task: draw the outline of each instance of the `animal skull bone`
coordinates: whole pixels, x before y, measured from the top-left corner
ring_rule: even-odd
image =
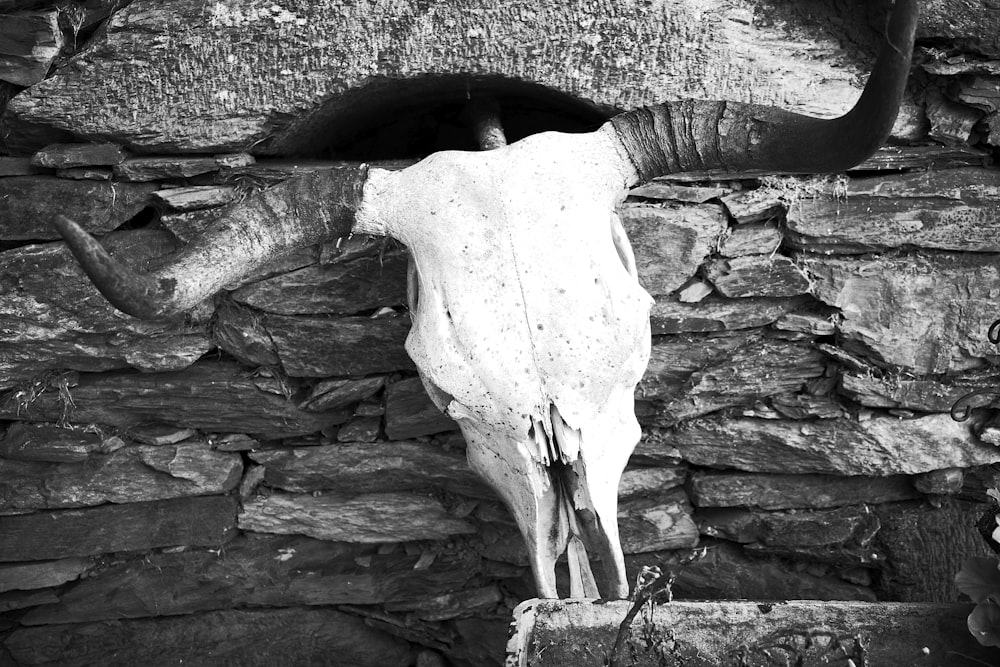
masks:
[[[907,77],[917,11],[916,0],[896,0],[880,57],[856,107],[840,119],[818,120],[767,107],[721,102],[672,102],[620,114],[590,134],[543,133],[488,152],[439,152],[401,171],[349,167],[297,177],[246,199],[167,266],[150,274],[137,274],[116,263],[93,238],[65,217],[54,222],[94,282],[115,306],[140,317],[161,318],[188,309],[288,249],[356,232],[389,235],[408,245],[412,258],[410,306],[413,323],[406,345],[434,402],[458,422],[467,441],[469,463],[504,498],[526,539],[539,596],[557,597],[554,568],[557,557],[568,552],[572,596],[627,597],[628,589],[617,527],[617,486],[623,469],[640,435],[632,395],[649,359],[649,296],[638,284],[632,252],[614,210],[632,185],[669,172],[714,169],[757,169],[793,173],[845,170],[880,146],[893,123]],[[588,563],[596,556],[604,568],[603,586],[599,588]]]
[[[395,237],[409,247],[415,265],[416,289],[411,285],[412,328],[405,345],[436,405],[457,421],[467,442],[469,465],[488,481],[510,507],[527,542],[540,595],[556,597],[554,562],[570,545],[572,596],[597,596],[583,544],[602,560],[613,597],[628,596],[617,529],[617,489],[620,475],[641,433],[633,409],[633,392],[647,365],[650,343],[649,310],[652,300],[638,284],[632,254],[614,210],[626,189],[629,165],[608,131],[578,136],[546,132],[486,153],[441,152],[401,172],[371,172],[355,229]]]

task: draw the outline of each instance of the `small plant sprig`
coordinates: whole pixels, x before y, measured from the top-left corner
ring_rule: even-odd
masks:
[[[968,618],[967,624],[970,632],[982,646],[1000,647],[1000,560],[996,557],[969,557],[965,561],[961,570],[954,579],[960,591],[972,599],[976,606]],[[995,524],[989,538],[994,542],[990,545],[995,551],[1000,545],[1000,512],[995,515]],[[1000,508],[1000,489],[992,488],[986,492]]]

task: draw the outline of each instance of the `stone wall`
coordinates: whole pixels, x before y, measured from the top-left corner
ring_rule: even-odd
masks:
[[[296,3],[95,2],[62,4],[5,1],[0,6],[22,25],[0,19],[0,44],[21,43],[18,57],[0,55],[3,154],[0,164],[0,661],[6,664],[211,664],[480,665],[500,662],[512,607],[533,593],[523,545],[508,512],[465,465],[462,437],[428,400],[406,355],[405,247],[357,236],[295,252],[173,322],[146,323],[116,312],[96,293],[47,222],[61,212],[101,236],[116,256],[137,267],[155,266],[247,193],[297,173],[336,166],[336,148],[298,158],[287,150],[361,127],[335,100],[399,79],[404,90],[418,73],[474,69],[470,79],[536,125],[555,97],[536,97],[533,115],[522,112],[533,91],[496,80],[525,75],[566,97],[580,122],[672,92],[658,77],[648,83],[633,60],[600,70],[630,34],[662,39],[644,28],[662,23],[647,15],[577,58],[590,77],[522,63],[526,4],[512,3],[508,21],[476,37],[476,6],[451,18],[416,7],[364,29],[385,32],[375,73],[339,44],[273,50],[357,17]],[[630,571],[654,564],[674,570],[677,598],[957,601],[953,578],[964,557],[988,552],[975,524],[986,508],[984,490],[998,484],[1000,427],[986,397],[964,423],[948,416],[953,403],[969,391],[998,387],[997,352],[986,333],[1000,313],[1000,172],[991,163],[1000,141],[1000,53],[995,44],[996,11],[955,3],[949,11],[983,14],[959,35],[944,2],[929,3],[906,108],[891,145],[847,175],[792,178],[754,174],[687,174],[634,189],[622,211],[646,289],[654,296],[652,361],[635,397],[644,435],[622,480],[619,522]],[[692,46],[722,36],[759,57],[715,91],[712,76],[732,57],[725,48],[656,50],[657,68],[705,66],[679,85],[688,93],[751,98],[756,76],[779,76],[766,96],[829,115],[849,106],[879,15],[863,6],[839,10],[850,44],[815,27],[833,10],[816,3],[725,3],[713,14],[693,0],[670,6]],[[435,47],[424,20],[451,26],[458,55]],[[219,64],[264,62],[258,50],[274,56],[249,80]],[[410,102],[437,131],[449,124],[426,100]],[[597,20],[589,3],[567,8],[573,21]],[[432,78],[427,86],[452,104],[452,85]],[[323,82],[317,77],[339,57],[352,64]],[[487,59],[478,39],[506,45]]]

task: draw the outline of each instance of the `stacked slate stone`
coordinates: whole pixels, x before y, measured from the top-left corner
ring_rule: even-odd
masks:
[[[98,295],[47,222],[62,213],[101,237],[114,254],[135,267],[155,267],[248,192],[333,161],[294,161],[256,150],[243,134],[210,146],[193,138],[167,142],[155,132],[73,130],[72,84],[55,91],[33,88],[75,48],[91,48],[75,66],[82,73],[122,58],[112,47],[175,19],[153,2],[136,1],[94,32],[117,3],[87,3],[87,16],[64,6],[18,12],[35,42],[55,45],[0,64],[7,100],[0,185],[0,664],[158,664],[166,653],[173,659],[288,664],[337,659],[355,665],[481,665],[501,662],[511,608],[533,594],[524,545],[505,507],[466,466],[462,436],[426,395],[402,346],[407,333],[405,248],[382,239],[354,237],[294,252],[176,320],[146,323],[117,312]],[[644,435],[620,484],[620,529],[631,572],[652,564],[674,570],[677,598],[957,601],[953,578],[965,557],[988,553],[975,524],[988,507],[984,490],[999,484],[1000,422],[984,400],[964,423],[947,414],[961,395],[1000,384],[987,329],[1000,315],[1000,174],[990,159],[1000,145],[1000,48],[983,37],[921,52],[919,89],[896,133],[907,145],[886,148],[849,174],[823,178],[694,173],[655,181],[635,189],[621,210],[645,288],[654,296],[652,361],[635,397]],[[215,14],[211,30],[253,27],[249,15]],[[263,3],[268,22],[291,25],[272,3]]]

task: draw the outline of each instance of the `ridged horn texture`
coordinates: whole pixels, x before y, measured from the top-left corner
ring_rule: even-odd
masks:
[[[886,140],[894,123],[907,81],[918,14],[918,0],[896,0],[878,59],[860,99],[848,113],[836,119],[819,119],[771,107],[732,102],[676,101],[633,110],[614,117],[610,122],[639,176],[637,184],[665,174],[690,171],[719,170],[733,171],[750,169],[783,173],[822,173],[842,171],[866,159]]]
[[[348,165],[297,176],[250,196],[230,208],[226,215],[180,252],[169,265],[148,273],[139,273],[115,260],[97,240],[68,218],[60,216],[53,223],[96,286],[112,305],[126,313],[144,319],[164,319],[188,310],[224,287],[243,278],[262,265],[288,250],[351,234],[368,172],[367,165]]]

